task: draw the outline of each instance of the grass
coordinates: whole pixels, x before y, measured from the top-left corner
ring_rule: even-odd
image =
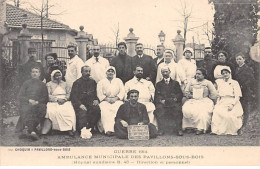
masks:
[[[179,146],[260,146],[260,135],[256,132],[250,133],[252,132],[247,133],[237,136],[221,136],[206,134],[201,135],[189,134],[186,133],[181,137],[174,134],[167,134],[163,136],[158,136],[157,138],[146,141],[134,141],[117,139],[116,137],[108,137],[99,133],[98,134],[94,134],[92,138],[88,140],[83,139],[78,136],[76,136],[73,138],[64,134],[49,135],[44,137],[39,140],[35,141],[31,141],[27,139],[19,139],[18,134],[14,132],[15,126],[10,125],[6,127],[5,132],[1,137],[1,146],[55,146],[84,147],[123,147],[127,146],[148,147],[156,147]],[[5,119],[5,122],[9,124],[16,124],[18,116]]]

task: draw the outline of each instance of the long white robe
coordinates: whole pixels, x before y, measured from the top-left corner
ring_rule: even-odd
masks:
[[[101,125],[103,126],[99,126],[99,129],[102,133],[102,127],[105,133],[109,131],[114,132],[115,116],[116,118],[117,111],[122,104],[123,104],[124,92],[124,86],[122,81],[118,78],[113,78],[112,81],[110,81],[106,78],[98,82],[97,87],[97,95],[99,99],[102,102],[99,104],[101,111]],[[108,102],[103,100],[107,97],[117,97],[115,96],[119,97],[120,100],[117,100],[115,103],[111,104]]]
[[[138,80],[135,76],[134,78],[125,83],[125,100],[128,100],[126,99],[128,91],[132,90],[134,89],[139,91],[139,95],[138,102],[139,102],[145,105],[147,110],[150,121],[150,123],[152,123],[155,125],[157,125],[157,123],[153,113],[155,109],[155,105],[152,103],[154,99],[155,90],[154,86],[151,81],[147,81],[146,79],[141,79],[139,82]]]
[[[242,95],[242,93],[238,82],[234,80],[230,79],[226,82],[222,79],[217,79],[216,82],[218,90],[219,97],[220,97],[217,102],[213,111],[212,124],[211,126],[212,132],[218,135],[223,135],[228,134],[233,135],[237,135],[237,131],[242,127],[242,123],[243,109],[239,99]],[[228,106],[231,104],[235,105],[231,111],[228,111]]]
[[[214,106],[214,102],[210,99],[216,99],[217,95],[217,93],[212,82],[211,82],[207,80],[206,79],[200,82],[195,79],[193,79],[187,86],[185,91],[191,93],[189,94],[194,94],[194,98],[187,100],[184,104],[182,108],[183,114],[183,124],[182,122],[183,129],[188,128],[195,128],[199,130],[203,130],[205,132],[207,131],[211,123],[211,119]],[[198,94],[196,95],[196,89]],[[199,97],[197,96],[200,95]]]
[[[76,129],[76,118],[74,109],[70,101],[66,101],[64,104],[60,105],[57,103],[57,99],[63,99],[67,100],[69,97],[70,92],[70,88],[66,85],[66,83],[62,81],[60,84],[54,83],[52,81],[48,83],[47,82],[47,86],[49,94],[49,101],[47,105],[47,112],[45,118],[49,118],[52,122],[52,129],[62,131],[67,131],[71,130],[75,131]]]

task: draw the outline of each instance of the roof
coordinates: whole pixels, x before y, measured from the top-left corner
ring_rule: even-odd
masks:
[[[28,28],[41,28],[41,19],[39,15],[33,13],[18,7],[8,4],[6,4],[6,25],[9,27],[21,27],[23,23],[26,23]],[[44,18],[43,21],[43,28],[46,29],[56,29],[71,30],[71,28],[69,26],[50,19],[48,18]]]

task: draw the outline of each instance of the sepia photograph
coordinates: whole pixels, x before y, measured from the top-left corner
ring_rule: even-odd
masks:
[[[121,166],[154,166],[243,165],[251,166],[260,165],[260,110],[259,105],[260,37],[260,0],[254,0],[102,0],[0,0],[0,56],[1,60],[0,81],[1,98],[0,125],[0,166],[25,165]]]

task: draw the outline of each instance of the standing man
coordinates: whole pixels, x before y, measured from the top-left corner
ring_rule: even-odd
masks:
[[[91,73],[91,68],[88,66],[83,66],[81,69],[82,77],[75,81],[73,84],[70,98],[73,106],[76,113],[76,128],[79,132],[82,128],[86,127],[87,130],[88,128],[88,132],[93,131],[94,127],[97,123],[97,122],[100,118],[100,109],[98,105],[99,103],[96,90],[97,86],[97,83],[93,80],[89,78]]]
[[[149,122],[148,114],[146,108],[146,106],[138,102],[139,92],[136,90],[130,90],[127,94],[128,99],[129,97],[129,102],[127,102],[120,106],[117,112],[117,114],[115,118],[115,126],[114,124],[115,131],[115,135],[119,138],[123,139],[127,139],[128,137],[128,133],[127,129],[128,125],[148,125],[149,129],[149,137],[154,139],[157,135],[157,130],[155,126]]]
[[[70,58],[69,62],[68,63],[65,78],[68,85],[71,88],[75,80],[79,79],[81,76],[81,68],[84,64],[84,63],[81,58],[78,57],[77,52],[77,46],[75,45],[68,45],[67,50],[68,48],[68,54]]]
[[[202,61],[198,62],[197,63],[197,67],[200,68],[204,68],[207,72],[207,79],[214,83],[215,79],[214,78],[214,72],[213,74],[214,70],[213,71],[214,66],[218,63],[217,62],[214,58],[213,60],[213,56],[212,52],[211,47],[206,47],[204,50],[204,59]]]
[[[143,78],[143,69],[142,67],[137,65],[134,71],[134,75],[135,75],[132,79],[125,83],[125,96],[127,96],[127,94],[129,91],[134,89],[139,91],[139,102],[145,105],[148,113],[149,118],[151,123],[155,124],[155,121],[153,112],[155,109],[153,102],[155,90],[154,86],[151,81],[149,81]],[[127,98],[126,99],[127,101]]]
[[[151,56],[143,54],[143,44],[141,43],[137,43],[135,48],[137,55],[132,58],[132,66],[134,69],[137,65],[141,65],[139,66],[143,67],[143,78],[147,80],[152,82],[153,84],[155,83],[156,75],[156,66]]]
[[[182,106],[182,102],[183,94],[180,86],[178,82],[172,79],[171,79],[170,75],[171,71],[170,71],[169,67],[166,66],[161,69],[161,73],[164,79],[157,83],[155,91],[155,100],[154,100],[156,108],[155,113],[154,111],[157,120],[158,126],[158,135],[163,135],[166,121],[169,120],[171,121],[171,124],[175,124],[176,129],[178,137],[183,135],[182,128],[182,110],[181,112]]]
[[[90,59],[85,62],[85,65],[89,66],[91,69],[91,78],[93,78],[96,82],[97,83],[101,80],[105,78],[106,78],[106,71],[109,66],[109,64],[108,60],[100,56],[100,46],[97,45],[93,47],[93,55]]]
[[[19,80],[19,84],[20,86],[27,80],[31,79],[31,69],[34,67],[39,67],[41,73],[39,78],[42,82],[44,79],[44,69],[41,63],[36,61],[37,53],[36,49],[34,48],[28,48],[28,51],[29,59],[26,63],[21,66],[19,70],[19,74],[18,78]]]
[[[111,62],[111,66],[114,66],[116,70],[116,77],[121,79],[122,80],[124,84],[129,80],[133,78],[133,72],[131,62],[132,57],[126,54],[127,47],[125,42],[120,42],[118,45],[118,49],[119,53],[118,56],[114,57]]]
[[[21,130],[22,128],[23,132],[21,136],[20,134],[20,138],[27,137],[31,138],[33,140],[38,140],[39,138],[37,134],[36,133],[36,128],[42,121],[43,123],[46,113],[46,105],[48,101],[48,91],[46,85],[39,79],[40,77],[41,72],[39,67],[33,67],[31,70],[31,79],[28,80],[24,82],[20,90],[18,97],[19,103],[20,117],[17,124],[16,128],[17,130]]]
[[[160,63],[163,63],[164,61],[164,56],[163,58],[165,50],[165,49],[164,45],[157,45],[157,57],[153,59],[157,66],[158,67]]]

